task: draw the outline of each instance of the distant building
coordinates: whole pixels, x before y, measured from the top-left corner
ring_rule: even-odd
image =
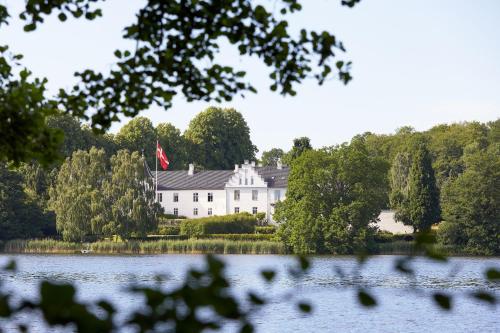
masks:
[[[241,166],[236,164],[234,170],[211,170],[195,172],[193,164],[189,164],[189,170],[163,171],[158,171],[158,182],[157,199],[163,208],[165,213],[193,218],[204,217],[215,215],[223,215],[244,212],[255,214],[259,212],[264,212],[269,222],[273,222],[274,207],[275,203],[285,199],[288,182],[289,167],[279,164],[275,167],[268,166],[264,167],[255,166],[255,162],[246,161]]]
[[[158,184],[157,199],[166,214],[185,216],[189,218],[197,218],[215,215],[224,215],[242,212],[247,212],[253,214],[264,212],[269,222],[274,223],[273,218],[275,203],[285,199],[288,183],[289,167],[279,164],[275,167],[268,166],[264,167],[255,166],[255,162],[246,161],[241,166],[236,164],[234,170],[211,170],[195,172],[194,165],[190,164],[188,170],[158,171]],[[394,212],[389,210],[383,210],[379,216],[379,222],[376,224],[381,231],[386,231],[397,234],[409,234],[413,232],[413,228],[396,221],[394,217]]]

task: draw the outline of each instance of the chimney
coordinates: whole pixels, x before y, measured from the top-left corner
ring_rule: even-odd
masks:
[[[234,172],[237,173],[239,170],[239,165],[237,164],[235,164]]]
[[[280,170],[282,169],[282,164],[281,159],[278,159],[277,164],[277,169]]]
[[[192,164],[189,164],[188,175],[192,176],[194,173],[194,164],[190,163]]]
[[[255,161],[251,161],[251,166],[254,167],[255,167]]]

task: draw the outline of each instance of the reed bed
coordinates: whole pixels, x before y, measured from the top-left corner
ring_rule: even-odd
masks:
[[[167,253],[196,254],[282,254],[286,253],[285,247],[280,242],[266,241],[240,241],[220,239],[199,239],[177,240],[137,241],[116,242],[110,241],[102,241],[86,244],[68,242],[45,239],[40,240],[14,240],[6,242],[4,247],[4,251],[10,253],[79,253],[85,249],[97,254],[163,254]]]

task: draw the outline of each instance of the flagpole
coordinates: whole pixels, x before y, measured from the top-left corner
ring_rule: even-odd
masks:
[[[156,151],[155,155],[156,155],[156,168],[155,174],[156,172],[155,179],[156,177],[155,184],[155,201],[158,202],[158,141],[157,139],[157,144]]]

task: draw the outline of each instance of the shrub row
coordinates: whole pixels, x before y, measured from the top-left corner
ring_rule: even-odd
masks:
[[[258,234],[274,234],[276,231],[276,227],[274,226],[256,226],[255,231]]]
[[[413,235],[409,234],[393,234],[389,232],[379,232],[374,235],[374,241],[377,243],[386,243],[404,241],[409,242],[414,240],[414,239]]]
[[[221,216],[215,216],[196,219],[186,219],[181,222],[180,229],[180,235],[188,235],[188,237],[211,234],[237,234],[254,233],[257,221],[256,217],[248,213],[239,213],[241,214],[236,214]]]
[[[269,234],[208,234],[206,235],[201,235],[195,236],[192,238],[199,239],[219,239],[239,241],[269,241],[274,240],[275,235]]]
[[[160,226],[158,229],[158,234],[161,235],[179,235],[180,233],[180,226],[176,226],[168,225],[166,226]]]
[[[20,240],[15,240],[6,242],[5,247],[5,252],[16,253],[78,253],[83,249],[88,249],[97,254],[151,254],[174,253],[199,254],[203,253],[226,254],[285,254],[285,248],[282,243],[269,241],[239,241],[216,239],[190,239],[188,240],[168,240],[146,241],[130,241],[124,242],[102,241],[88,244],[88,247],[79,243],[73,243],[60,241],[46,240],[32,240],[28,241]]]

